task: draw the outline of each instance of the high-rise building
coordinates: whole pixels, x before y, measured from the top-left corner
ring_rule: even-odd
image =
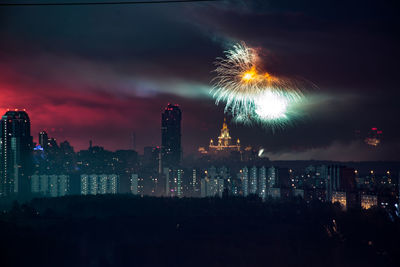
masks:
[[[69,184],[70,180],[68,175],[38,175],[36,174],[31,176],[31,192],[34,193],[44,195],[42,196],[58,197],[67,195],[69,192]]]
[[[194,168],[192,170],[192,175],[190,183],[191,189],[191,195],[194,196],[198,196],[199,187],[200,183],[200,171],[198,169]]]
[[[182,169],[175,169],[171,170],[170,168],[169,181],[169,196],[176,197],[183,197],[183,188],[182,184],[184,172]]]
[[[161,151],[162,159],[161,157],[163,167],[176,167],[180,165],[182,152],[181,145],[181,120],[182,114],[180,109],[178,105],[168,104],[165,110],[162,114],[161,126],[162,144]]]
[[[266,166],[263,166],[259,168],[259,172],[258,187],[258,193],[259,197],[261,197],[264,201],[266,198],[267,178],[267,171],[265,167]]]
[[[210,178],[206,177],[206,178],[201,179],[201,197],[214,197],[219,196],[217,197],[222,197],[224,190],[224,180],[220,178]]]
[[[29,182],[28,178],[31,170],[32,153],[33,145],[32,137],[30,133],[30,120],[28,114],[24,111],[14,110],[16,111],[7,111],[2,117],[0,127],[0,194],[5,196],[14,193],[29,193]]]
[[[249,193],[249,171],[247,167],[244,167],[244,168],[240,170],[240,177],[242,188],[242,193],[244,197],[247,197]]]
[[[94,174],[90,175],[82,174],[81,177],[81,194],[84,195],[92,194],[90,195],[103,194],[114,194],[118,193],[119,183],[119,176],[115,174],[108,174],[110,175],[104,174],[100,175]]]
[[[268,177],[267,175],[268,179],[267,182],[268,188],[271,188],[276,186],[276,170],[273,166],[269,168],[268,169]]]
[[[257,194],[257,190],[258,186],[257,181],[257,167],[255,166],[253,166],[250,170],[249,191],[249,193],[252,194]]]
[[[139,176],[138,174],[134,173],[132,174],[131,175],[131,193],[134,195],[139,195],[143,194],[143,190],[142,180]]]

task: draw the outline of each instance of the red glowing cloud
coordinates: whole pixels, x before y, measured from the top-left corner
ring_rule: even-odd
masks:
[[[68,140],[77,149],[87,148],[89,140],[93,140],[94,144],[102,145],[109,149],[123,149],[132,148],[132,133],[135,132],[138,138],[142,138],[143,143],[154,145],[159,144],[159,118],[163,103],[154,99],[140,98],[135,96],[116,94],[90,88],[87,83],[77,80],[72,77],[64,83],[51,79],[44,79],[27,75],[20,71],[10,68],[10,64],[0,64],[0,88],[1,92],[0,105],[0,112],[4,114],[7,109],[26,109],[31,119],[32,133],[35,141],[40,130],[47,130],[50,136],[55,137],[59,141]]]

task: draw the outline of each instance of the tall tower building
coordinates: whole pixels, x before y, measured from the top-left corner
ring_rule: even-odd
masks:
[[[222,126],[220,135],[218,138],[218,142],[216,143],[215,144],[213,139],[210,140],[209,151],[210,153],[219,154],[221,155],[225,153],[229,153],[226,155],[229,155],[231,151],[236,151],[240,152],[241,150],[240,140],[238,138],[235,145],[232,141],[232,137],[230,136],[229,129],[227,125],[226,118],[224,118],[223,126]]]
[[[255,166],[253,166],[250,170],[249,191],[249,193],[252,194],[256,194],[258,190],[257,175],[257,167]]]
[[[267,170],[264,165],[259,169],[258,190],[258,194],[260,198],[261,197],[264,201],[266,198],[267,178]]]
[[[248,167],[245,167],[240,170],[240,176],[242,187],[242,193],[244,197],[247,197],[249,194],[249,171]]]
[[[161,157],[163,167],[175,167],[180,165],[181,161],[181,156],[182,152],[181,145],[181,118],[182,114],[180,109],[178,105],[168,104],[165,110],[162,114],[161,127],[162,142],[161,153],[162,159]]]
[[[276,176],[276,167],[275,169],[272,165],[272,167],[268,168],[267,180],[267,184],[268,188],[271,188],[276,186],[277,185]]]
[[[30,133],[30,120],[28,114],[24,111],[14,110],[16,111],[8,111],[2,116],[0,126],[0,194],[6,196],[15,193],[29,193],[29,183],[28,176],[30,175],[31,165],[32,148],[33,144],[32,137]]]

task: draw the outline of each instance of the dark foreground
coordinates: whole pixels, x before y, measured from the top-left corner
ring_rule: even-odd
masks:
[[[137,198],[129,196],[91,196],[86,197],[70,197],[51,199],[34,199],[26,205],[13,205],[12,209],[0,215],[0,251],[2,266],[209,266],[397,266],[400,261],[400,224],[398,218],[392,217],[386,210],[352,211],[342,212],[337,206],[318,203],[306,205],[300,201],[262,203],[256,199],[175,199]]]

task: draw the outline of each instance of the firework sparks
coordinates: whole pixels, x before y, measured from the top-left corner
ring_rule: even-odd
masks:
[[[234,45],[232,49],[225,52],[225,58],[217,58],[215,71],[216,76],[213,80],[213,88],[212,92],[217,104],[221,102],[225,102],[225,112],[230,113],[235,121],[245,123],[252,123],[257,122],[273,126],[282,126],[289,123],[294,114],[293,106],[301,101],[303,97],[300,82],[290,79],[282,77],[277,77],[260,69],[260,59],[256,50],[247,46],[243,43]]]

